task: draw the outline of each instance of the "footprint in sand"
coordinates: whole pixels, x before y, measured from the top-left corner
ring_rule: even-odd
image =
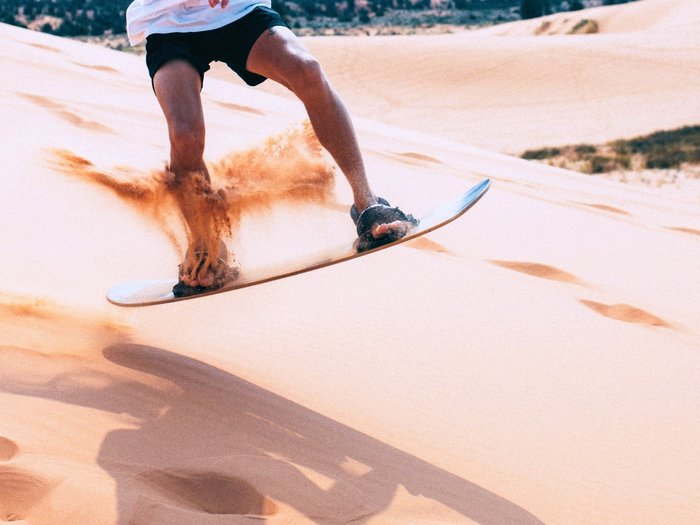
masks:
[[[15,457],[19,452],[19,446],[13,441],[7,438],[0,436],[0,461],[9,461]]]
[[[56,485],[31,472],[10,466],[0,466],[0,521],[22,521],[45,497]]]
[[[580,300],[580,302],[592,310],[606,317],[616,320],[630,323],[667,328],[671,328],[673,326],[666,321],[646,311],[630,305],[624,304],[615,304],[609,305],[588,300]]]
[[[250,484],[245,481],[216,472],[202,472],[184,469],[169,469],[146,472],[139,475],[139,480],[148,485],[161,495],[165,497],[173,504],[187,509],[201,511],[209,514],[226,515],[239,515],[268,516],[274,515],[278,509],[274,502],[260,493]]]
[[[673,328],[670,323],[646,311],[627,304],[614,304],[610,305],[582,299],[579,301],[589,308],[603,316],[616,320],[631,323],[668,328]],[[489,260],[491,264],[537,277],[545,279],[575,284],[584,285],[574,275],[551,266],[535,263],[509,261]]]
[[[583,284],[576,276],[552,266],[538,263],[513,261],[495,260],[489,260],[488,262],[494,265],[504,268],[544,279],[574,284]]]
[[[113,129],[99,122],[87,120],[75,113],[67,109],[62,105],[49,98],[26,93],[16,93],[21,97],[35,105],[47,109],[57,116],[77,127],[91,131],[112,134],[117,134]]]

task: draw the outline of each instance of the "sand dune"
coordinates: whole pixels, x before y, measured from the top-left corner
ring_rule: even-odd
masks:
[[[590,20],[595,21],[599,32],[605,34],[620,33],[627,34],[632,33],[659,34],[664,39],[672,39],[682,33],[688,36],[696,33],[695,28],[697,13],[697,3],[690,0],[679,0],[675,2],[664,0],[644,0],[635,2],[631,5],[617,5],[598,7],[572,12],[565,12],[531,20],[494,26],[480,32],[503,36],[515,36],[567,34],[581,21]]]
[[[241,291],[173,305],[131,310],[114,308],[103,299],[106,289],[119,281],[172,276],[183,252],[184,234],[178,220],[131,188],[154,188],[167,155],[167,133],[140,57],[0,25],[0,102],[4,168],[0,183],[0,233],[5,249],[0,274],[0,520],[37,524],[400,523],[556,524],[699,523],[700,405],[700,302],[699,189],[632,187],[528,162],[474,146],[509,152],[530,145],[586,140],[698,121],[693,76],[698,64],[692,33],[667,29],[698,18],[694,2],[646,0],[609,10],[608,32],[590,36],[499,36],[489,32],[415,38],[308,40],[359,117],[356,123],[376,191],[418,214],[487,176],[494,188],[467,216],[419,241],[316,272]],[[323,198],[292,201],[259,183],[269,198],[246,207],[231,243],[244,267],[293,255],[353,234],[347,185],[340,181],[324,189]],[[303,109],[290,99],[209,76],[203,92],[208,129],[207,161],[253,158],[266,141],[303,120]],[[539,102],[525,102],[540,86]]]
[[[304,39],[308,47],[320,58],[337,88],[346,98],[354,114],[493,150],[515,153],[534,147],[614,140],[700,122],[700,103],[696,88],[700,58],[700,38],[696,29],[700,21],[700,4],[694,1],[644,0],[636,3],[555,15],[546,19],[548,24],[567,28],[583,19],[595,19],[601,27],[600,34],[580,35],[535,36],[544,19],[512,23],[483,30],[440,36],[406,36],[367,38],[343,37],[317,37]],[[219,78],[232,79],[231,73],[220,67],[212,68]],[[269,85],[263,89],[284,96],[284,89]]]

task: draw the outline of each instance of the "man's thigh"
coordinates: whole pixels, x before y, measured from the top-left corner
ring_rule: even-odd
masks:
[[[254,86],[264,81],[267,77],[252,70],[248,67],[249,55],[259,39],[270,31],[276,31],[282,28],[286,28],[282,19],[277,12],[265,6],[257,6],[255,9],[240,19],[220,29],[202,34],[202,41],[206,43],[211,59],[224,62],[249,85]]]
[[[247,64],[247,69],[252,72],[269,78],[289,87],[289,82],[293,75],[299,71],[301,64],[315,61],[313,56],[296,35],[287,27],[273,27],[259,37],[249,54]]]

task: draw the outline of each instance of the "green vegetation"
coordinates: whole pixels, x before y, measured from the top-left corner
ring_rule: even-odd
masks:
[[[586,19],[582,19],[570,30],[568,34],[594,34],[599,32],[599,28],[598,23],[594,20]]]
[[[478,25],[518,19],[518,0],[293,0],[272,0],[272,4],[290,26],[296,29],[309,27],[326,28],[336,25],[348,27],[375,23],[414,26],[436,24]],[[0,4],[0,22],[21,26],[59,35],[72,36],[98,36],[106,34],[123,34],[125,30],[125,11],[132,0],[3,0]]]
[[[544,15],[552,12],[577,10],[594,5],[600,5],[601,0],[272,0],[272,5],[292,28],[303,34],[342,34],[362,32],[366,34],[385,34],[429,29],[439,26],[470,26],[485,25]],[[1,0],[0,5],[0,22],[7,23],[64,36],[88,36],[119,35],[125,32],[125,12],[131,0]],[[620,3],[620,0],[605,0],[605,3]]]
[[[530,19],[540,17],[557,12],[566,11],[576,11],[595,6],[600,5],[602,1],[582,0],[521,0],[519,10],[521,19]],[[603,0],[602,5],[609,5],[628,2],[636,0]]]
[[[131,0],[3,0],[0,4],[0,22],[27,27],[31,27],[46,32],[66,36],[89,35],[99,35],[107,33],[124,33],[124,14]]]
[[[700,125],[696,126],[688,126],[668,131],[662,131],[632,139],[618,140],[599,145],[584,144],[528,150],[521,155],[525,159],[545,161],[550,164],[591,174],[598,174],[616,171],[652,169],[678,169],[688,165],[700,165]]]

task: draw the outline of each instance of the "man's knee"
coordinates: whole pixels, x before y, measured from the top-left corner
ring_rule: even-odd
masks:
[[[326,89],[327,81],[325,74],[319,62],[311,54],[304,54],[296,57],[294,66],[291,70],[290,76],[287,80],[291,89],[298,96],[303,99],[307,96],[313,96]]]
[[[170,124],[169,129],[169,135],[171,144],[173,148],[182,154],[194,156],[201,156],[204,150],[205,138],[205,129],[203,123],[186,120],[180,120]]]

